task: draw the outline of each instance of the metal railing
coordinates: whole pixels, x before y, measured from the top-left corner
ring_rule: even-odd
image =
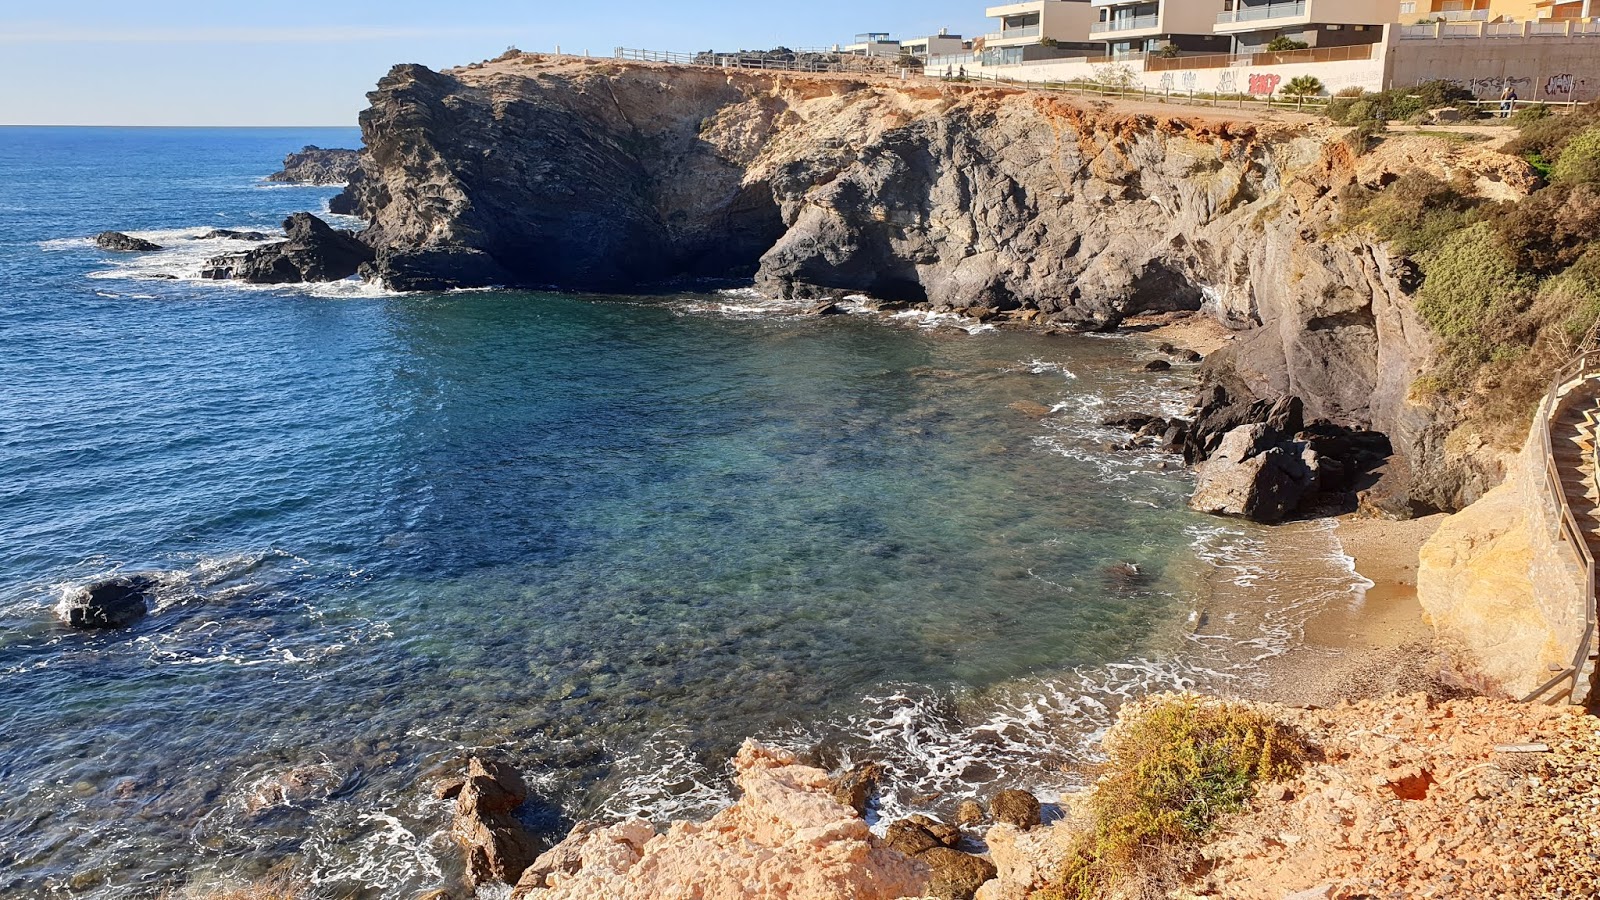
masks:
[[[1600,37],[1600,21],[1587,21],[1571,19],[1555,21],[1526,21],[1519,23],[1493,23],[1483,20],[1468,22],[1449,22],[1443,21],[1399,26],[1399,37],[1403,40],[1465,39],[1523,37]]]
[[[1035,24],[1004,29],[999,32],[984,35],[985,43],[1003,40],[1031,38],[1039,38],[1042,34],[1042,25]]]
[[[1112,19],[1108,21],[1092,23],[1090,31],[1095,34],[1112,33],[1158,28],[1160,24],[1160,15],[1147,15],[1141,16]]]
[[[1296,0],[1296,2],[1274,3],[1258,6],[1246,6],[1236,10],[1218,14],[1216,24],[1223,25],[1302,16],[1307,13],[1307,3],[1303,0]]]
[[[789,71],[815,73],[863,72],[890,74],[902,67],[900,58],[892,56],[872,56],[844,53],[831,53],[796,52],[792,58],[776,57],[769,53],[753,52],[727,52],[690,54],[617,47],[614,51],[614,59],[692,66],[765,71]]]
[[[1586,351],[1556,374],[1540,408],[1540,432],[1545,468],[1545,486],[1557,513],[1557,536],[1569,549],[1584,574],[1583,595],[1585,628],[1572,664],[1525,697],[1524,702],[1538,701],[1570,678],[1574,682],[1570,697],[1581,700],[1584,691],[1578,680],[1589,659],[1596,628],[1596,560],[1571,508],[1554,455],[1553,444],[1555,423],[1563,411],[1563,386],[1575,380],[1583,381],[1600,373],[1600,351]],[[1593,470],[1600,474],[1600,441],[1589,452],[1589,465],[1597,467]]]
[[[1150,55],[1146,60],[1146,71],[1153,72],[1242,67],[1258,67],[1304,63],[1364,60],[1372,58],[1376,45],[1370,44],[1355,45],[1275,52],[1267,51],[1248,54],[1215,54],[1191,56],[1165,57]]]

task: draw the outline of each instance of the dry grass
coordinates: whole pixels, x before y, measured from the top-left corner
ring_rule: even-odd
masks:
[[[1257,781],[1281,780],[1298,770],[1305,750],[1296,733],[1250,706],[1183,694],[1153,697],[1126,713],[1106,740],[1108,760],[1087,801],[1088,824],[1062,874],[1059,895],[1068,900],[1096,900],[1110,896],[1160,896],[1180,879],[1186,855],[1223,815],[1243,809],[1253,795]]]

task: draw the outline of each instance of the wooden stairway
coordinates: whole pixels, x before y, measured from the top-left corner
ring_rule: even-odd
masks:
[[[1550,423],[1551,455],[1566,499],[1576,526],[1593,558],[1600,560],[1600,474],[1596,470],[1595,445],[1600,432],[1600,379],[1591,376],[1564,386],[1560,414]],[[1592,640],[1589,652],[1584,654],[1574,682],[1575,694],[1579,694],[1578,688],[1592,683],[1596,662]]]

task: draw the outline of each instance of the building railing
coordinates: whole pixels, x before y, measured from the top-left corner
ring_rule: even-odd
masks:
[[[1146,72],[1181,71],[1186,70],[1274,66],[1307,63],[1372,60],[1377,44],[1356,45],[1275,52],[1263,52],[1248,54],[1217,54],[1173,57],[1149,56],[1145,62]]]
[[[1479,21],[1467,23],[1443,21],[1399,26],[1399,36],[1403,40],[1426,40],[1472,38],[1533,37],[1589,37],[1600,36],[1600,21],[1573,20],[1558,21],[1526,21],[1519,23],[1494,23]]]
[[[1000,32],[983,35],[986,42],[1003,40],[1037,38],[1042,36],[1042,25],[1035,24],[1004,29]]]
[[[1491,12],[1487,9],[1481,10],[1463,10],[1435,12],[1428,14],[1434,18],[1453,22],[1468,21],[1487,21]]]
[[[1545,488],[1557,514],[1556,530],[1558,539],[1567,546],[1583,576],[1582,584],[1585,626],[1573,663],[1524,698],[1524,703],[1540,700],[1569,679],[1573,680],[1572,699],[1583,699],[1584,687],[1577,682],[1589,659],[1597,621],[1596,598],[1596,560],[1570,506],[1553,450],[1553,433],[1556,421],[1563,411],[1563,387],[1574,381],[1584,381],[1600,373],[1600,351],[1589,351],[1582,354],[1555,376],[1539,409],[1539,429],[1545,466]],[[1589,466],[1600,466],[1600,445],[1589,450]]]
[[[1216,21],[1218,25],[1226,25],[1274,19],[1304,16],[1307,12],[1307,3],[1303,0],[1296,0],[1296,2],[1280,3],[1271,3],[1260,6],[1248,6],[1218,15]]]
[[[1142,16],[1111,19],[1110,21],[1092,23],[1090,31],[1094,34],[1105,34],[1157,28],[1160,26],[1160,15],[1147,15]]]
[[[691,54],[617,47],[614,51],[614,59],[732,69],[746,69],[766,71],[792,71],[816,73],[851,72],[892,73],[900,68],[899,58],[892,56],[866,56],[830,51],[821,53],[796,51],[793,57],[787,59],[760,52],[710,52]]]

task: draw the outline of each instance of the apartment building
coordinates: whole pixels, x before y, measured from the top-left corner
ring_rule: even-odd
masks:
[[[1056,58],[1066,55],[1082,56],[1100,49],[1098,43],[1090,41],[1089,27],[1096,17],[1091,0],[1033,0],[991,7],[985,10],[985,16],[998,20],[999,30],[982,37],[981,54],[985,65],[1002,65]]]
[[[853,43],[837,46],[835,51],[849,54],[872,57],[897,57],[901,55],[901,42],[891,39],[890,33],[863,33],[855,35]]]
[[[967,45],[962,36],[949,34],[948,29],[942,29],[937,35],[901,40],[900,45],[901,52],[926,61],[929,57],[961,54],[966,51]]]
[[[1590,0],[1539,0],[1536,4],[1539,19],[1562,20],[1579,19],[1588,20],[1600,12],[1600,4]]]
[[[1327,48],[1379,43],[1383,38],[1383,24],[1399,21],[1404,4],[1401,0],[1223,0],[1223,10],[1216,15],[1215,32],[1230,39],[1229,53],[1241,54],[1261,52],[1273,41],[1280,38],[1304,44],[1311,48]]]
[[[1160,52],[1171,46],[1183,54],[1214,54],[1230,52],[1231,37],[1214,32],[1217,19],[1225,10],[1226,0],[1090,0],[1096,15],[1090,27],[1090,39],[1103,42],[1105,55],[1115,57],[1131,57]]]

